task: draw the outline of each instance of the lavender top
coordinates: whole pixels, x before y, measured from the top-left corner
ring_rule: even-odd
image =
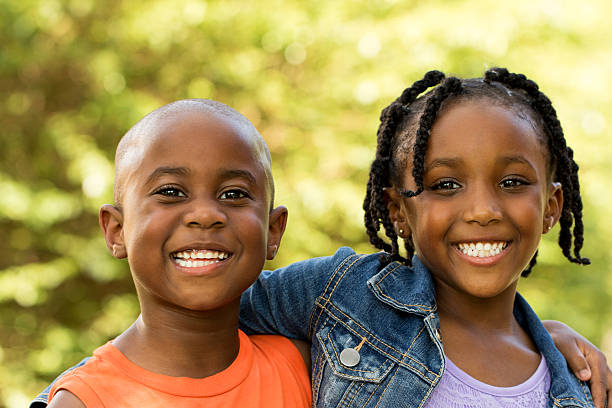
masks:
[[[510,387],[497,387],[482,382],[475,379],[462,370],[446,357],[446,369],[438,385],[434,390],[424,408],[436,408],[440,407],[451,408],[507,408],[524,407],[535,408],[546,407],[548,394],[551,380],[545,358],[542,356],[540,364],[534,374],[524,382],[518,385]]]

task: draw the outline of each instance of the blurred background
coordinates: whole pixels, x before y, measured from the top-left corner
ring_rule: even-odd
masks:
[[[112,202],[114,147],[125,131],[146,113],[173,100],[193,97],[218,99],[245,114],[261,132],[272,150],[278,200],[290,209],[289,224],[279,255],[270,268],[309,257],[332,254],[340,245],[350,245],[363,252],[372,252],[362,226],[362,202],[380,111],[429,69],[462,76],[480,76],[487,67],[504,66],[533,78],[553,101],[581,169],[586,231],[584,254],[592,259],[591,267],[578,267],[565,261],[555,243],[558,227],[544,239],[537,268],[519,287],[542,318],[562,320],[577,329],[612,357],[612,218],[608,213],[612,196],[612,146],[610,137],[612,50],[612,3],[608,1],[516,0],[509,3],[489,0],[419,1],[255,1],[144,0],[139,2],[79,0],[0,0],[0,407],[22,407],[59,373],[126,328],[139,313],[126,262],[114,260],[107,251],[96,220],[100,204]]]

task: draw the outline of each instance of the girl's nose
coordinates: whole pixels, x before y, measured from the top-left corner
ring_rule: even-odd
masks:
[[[466,222],[476,223],[482,226],[485,226],[500,221],[502,218],[502,211],[496,192],[493,188],[482,186],[473,189],[465,198],[466,201],[465,206],[464,218]]]
[[[193,199],[189,207],[184,216],[184,222],[186,226],[200,228],[209,228],[226,226],[227,217],[217,200],[202,198],[202,199]]]

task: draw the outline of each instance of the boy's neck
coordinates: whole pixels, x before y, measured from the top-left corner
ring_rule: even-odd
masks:
[[[141,367],[156,373],[176,377],[204,378],[215,374],[227,368],[236,358],[239,348],[238,325],[238,304],[230,304],[221,311],[197,312],[168,307],[155,306],[155,312],[143,309],[141,314],[131,327],[114,340],[113,344],[131,361]]]

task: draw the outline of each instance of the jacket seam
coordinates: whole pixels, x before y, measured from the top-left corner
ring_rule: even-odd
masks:
[[[328,303],[338,284],[348,269],[364,256],[352,255],[348,257],[339,265],[331,276],[323,292],[325,303]],[[327,295],[326,293],[331,283],[334,279],[340,269],[343,268],[350,258],[354,257],[357,256],[357,258],[351,264],[347,266],[342,274],[338,279],[331,292]],[[313,320],[315,313],[316,313],[314,308],[311,315],[309,323],[309,337],[313,338],[314,331],[318,324],[322,311],[320,311],[316,320],[313,325]]]
[[[361,389],[366,383],[367,382],[360,381],[357,389],[353,394],[352,398],[347,402],[347,406],[350,407],[353,402],[355,398],[359,393]],[[343,397],[343,401],[345,399],[344,395]]]
[[[385,387],[382,391],[379,398],[375,408],[378,407],[385,393],[389,386],[392,382],[395,376],[399,370],[400,368],[399,364],[398,366],[392,377],[390,378]]]
[[[389,300],[393,303],[405,307],[414,307],[420,310],[424,311],[429,312],[433,310],[433,308],[427,305],[417,304],[406,304],[402,303],[391,297],[385,294],[381,287],[380,288],[380,283],[384,281],[390,274],[402,266],[403,265],[397,265],[396,267],[391,269],[375,284],[379,291],[380,295]]]
[[[434,375],[436,379],[440,376],[436,373],[430,370],[424,365],[420,362],[412,357],[398,350],[384,342],[375,336],[354,320],[352,321],[373,339],[374,337],[377,341],[391,349],[403,357],[401,360],[391,355],[377,346],[366,337],[366,343],[383,354],[387,356],[392,360],[400,364],[406,364],[402,362],[403,358],[406,358],[412,361],[421,367],[426,371]],[[354,329],[345,324],[330,310],[326,306],[320,305],[322,309],[327,311],[335,318],[337,322],[341,323],[345,328],[353,333],[357,336],[360,336]],[[335,308],[338,312],[342,314],[346,317],[350,319],[350,317],[340,310]]]
[[[363,406],[363,407],[367,406],[367,405],[370,401],[374,395],[378,390],[382,383],[377,383],[376,387],[374,389],[368,398],[365,402]]]

